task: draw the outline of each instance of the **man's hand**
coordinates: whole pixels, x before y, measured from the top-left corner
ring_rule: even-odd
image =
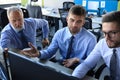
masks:
[[[28,43],[31,48],[22,50],[21,49],[20,53],[30,57],[38,57],[40,54],[38,50],[31,44],[33,43]]]
[[[9,48],[8,50],[8,48],[4,48],[3,51],[6,53],[8,53]]]
[[[46,38],[42,40],[42,44],[43,48],[49,45],[50,42],[49,42],[48,38]]]
[[[69,67],[76,63],[78,63],[80,60],[77,58],[70,58],[72,59],[67,59],[63,61],[63,65],[66,67]]]

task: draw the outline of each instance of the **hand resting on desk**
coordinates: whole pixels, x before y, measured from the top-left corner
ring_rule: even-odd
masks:
[[[65,59],[62,64],[66,67],[71,67],[73,64],[78,63],[79,63],[80,60],[79,59],[75,57],[76,58]]]

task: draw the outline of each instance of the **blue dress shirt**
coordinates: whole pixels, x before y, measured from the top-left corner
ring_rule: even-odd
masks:
[[[85,61],[78,66],[76,68],[73,72],[72,75],[79,78],[83,78],[87,72],[89,70],[94,67],[101,58],[103,58],[104,61],[108,67],[109,69],[110,67],[110,60],[112,56],[113,52],[113,49],[108,47],[105,39],[103,39],[99,41],[96,45],[94,49],[86,59],[87,60],[83,60]],[[118,71],[120,68],[120,47],[116,48],[117,51],[116,51],[119,61],[119,67]],[[115,76],[118,77],[118,80],[120,79],[120,73],[117,73],[119,74]]]
[[[48,22],[46,20],[42,19],[35,19],[31,18],[27,18],[25,19],[24,20],[24,27],[23,31],[26,36],[27,41],[30,42],[35,46],[36,46],[36,29],[41,28],[42,28],[43,36],[43,38],[48,38],[49,29]],[[0,46],[3,48],[11,48],[24,49],[25,48],[22,44],[24,43],[20,40],[18,32],[14,30],[10,24],[6,25],[8,26],[4,26],[6,27],[3,29],[1,33]]]
[[[74,40],[72,46],[73,44],[72,48],[73,46],[72,55],[71,53],[70,58],[76,57],[80,59],[80,62],[86,58],[93,49],[96,43],[97,43],[96,38],[92,33],[88,31],[84,28],[83,28],[75,35],[74,36]],[[55,34],[49,47],[45,50],[40,51],[41,55],[40,56],[41,59],[47,59],[52,57],[57,51],[58,49],[61,55],[61,59],[65,59],[66,57],[69,44],[70,39],[72,35],[69,30],[68,27],[64,27],[66,28],[63,28],[57,31]]]

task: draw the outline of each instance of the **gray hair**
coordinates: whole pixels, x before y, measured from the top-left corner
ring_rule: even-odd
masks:
[[[22,9],[20,7],[16,6],[14,6],[10,7],[7,11],[7,16],[9,19],[9,14],[12,12],[17,11],[21,13],[23,15]]]

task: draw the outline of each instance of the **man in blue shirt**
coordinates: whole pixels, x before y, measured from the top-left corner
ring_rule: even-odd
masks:
[[[77,67],[76,68],[73,72],[73,74],[72,75],[79,78],[83,78],[87,72],[88,71],[96,65],[97,62],[98,64],[98,60],[99,62],[101,58],[102,58],[110,71],[110,77],[106,76],[104,80],[120,80],[120,11],[115,11],[104,15],[102,19],[102,30],[104,34],[104,37],[106,38],[104,38],[98,42],[94,49],[86,59],[86,60]],[[117,61],[112,64],[112,58],[115,54],[116,56],[117,57],[113,60]],[[111,66],[115,66],[116,63],[116,67],[113,67]],[[114,71],[112,73],[112,70],[116,70]],[[117,51],[115,52],[112,51]],[[116,59],[118,60],[115,60]]]
[[[30,42],[31,49],[29,50],[23,50],[22,53],[29,56],[34,57],[39,57],[41,59],[48,59],[52,57],[57,51],[58,49],[61,55],[61,57],[60,61],[62,61],[62,65],[64,65],[66,67],[76,67],[76,65],[80,64],[89,54],[93,49],[97,41],[96,42],[96,37],[91,33],[84,28],[83,26],[85,22],[86,11],[85,10],[82,6],[76,5],[74,6],[70,9],[70,10],[66,19],[68,24],[68,26],[61,29],[56,32],[53,38],[51,43],[47,49],[45,50],[37,51],[37,50]],[[68,49],[70,41],[71,36],[74,36],[73,43],[72,41],[71,53],[69,57],[70,58],[66,58],[68,51]]]
[[[36,29],[41,28],[43,33],[43,43],[44,45],[47,44],[45,45],[49,44],[48,36],[49,32],[49,26],[47,21],[43,19],[39,19],[27,18],[24,19],[22,10],[18,7],[14,7],[16,6],[9,8],[7,11],[7,15],[9,20],[9,24],[5,26],[1,33],[0,46],[3,48],[10,48],[23,49],[29,47],[28,44],[28,42],[31,42],[35,47],[36,45]],[[22,33],[22,34],[20,33],[21,31]]]

